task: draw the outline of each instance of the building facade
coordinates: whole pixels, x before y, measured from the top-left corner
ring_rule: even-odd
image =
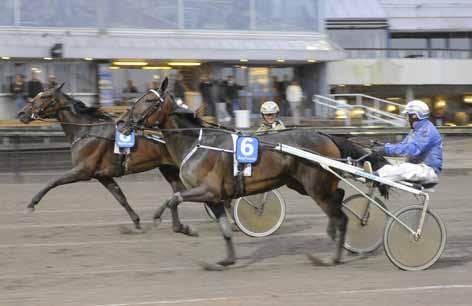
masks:
[[[295,78],[301,81],[306,99],[306,108],[311,109],[310,97],[316,93],[326,94],[328,87],[326,80],[326,62],[344,59],[345,52],[329,39],[325,32],[325,16],[327,0],[158,0],[90,0],[70,1],[48,0],[3,0],[0,6],[0,118],[11,118],[15,112],[10,93],[10,84],[16,74],[22,74],[28,79],[33,71],[45,85],[49,76],[55,76],[58,81],[65,82],[65,90],[88,103],[119,103],[140,94],[167,75],[174,79],[178,74],[183,77],[189,99],[198,96],[198,85],[202,75],[221,81],[233,75],[242,87],[241,93],[242,106],[255,112],[262,101],[274,98],[274,83]],[[137,92],[126,90],[126,84],[131,80]]]
[[[329,2],[326,17],[326,27],[331,39],[344,48],[348,59],[328,64],[328,81],[332,93],[361,93],[401,103],[416,98],[426,101],[433,110],[439,124],[462,125],[469,123],[472,110],[472,35],[472,2],[467,0],[368,0],[356,1],[341,0]]]

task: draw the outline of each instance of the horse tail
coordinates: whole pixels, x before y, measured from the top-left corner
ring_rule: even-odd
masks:
[[[379,169],[385,165],[390,163],[382,155],[376,152],[372,152],[370,153],[365,149],[359,145],[351,141],[344,137],[335,136],[327,135],[334,143],[339,149],[341,153],[341,157],[344,158],[350,157],[354,159],[358,159],[364,157],[363,161],[369,161],[372,165],[374,171]],[[389,187],[383,184],[379,184],[375,184],[379,191],[382,196],[387,199],[389,194],[388,192]]]

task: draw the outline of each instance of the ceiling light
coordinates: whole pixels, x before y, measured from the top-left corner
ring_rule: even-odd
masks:
[[[117,61],[113,62],[113,65],[120,66],[144,66],[148,65],[148,63],[143,61]]]
[[[368,87],[369,86],[371,86],[371,84],[367,83],[365,84],[363,85]]]
[[[121,68],[120,67],[114,66],[110,66],[109,69],[113,70],[117,70]]]
[[[2,56],[1,59],[5,60],[9,60],[11,58],[7,56]]]
[[[168,70],[172,69],[172,67],[164,66],[144,66],[146,67],[142,67],[141,69],[146,70]]]
[[[241,69],[247,69],[247,66],[240,66]]]
[[[45,57],[42,59],[47,60],[52,60],[52,58],[50,57]]]
[[[345,87],[347,85],[343,84],[340,84],[336,86],[340,87]]]
[[[169,62],[168,65],[173,66],[199,66],[202,64],[198,62]]]
[[[88,61],[92,61],[94,59],[90,57],[85,57],[84,60]]]
[[[310,63],[314,63],[317,61],[314,59],[310,59],[306,61]]]
[[[248,62],[248,59],[240,59],[240,62]]]
[[[282,63],[286,61],[283,59],[277,59],[277,62],[281,62]]]
[[[468,95],[466,95],[465,97],[464,95],[463,101],[466,103],[472,103],[472,96]]]

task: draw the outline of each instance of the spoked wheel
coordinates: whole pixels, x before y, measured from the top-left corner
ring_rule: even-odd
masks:
[[[355,253],[367,253],[375,251],[377,249],[382,245],[385,226],[388,217],[377,205],[368,202],[370,201],[361,194],[357,194],[351,196],[343,201],[343,210],[349,219],[344,247],[348,250]],[[386,209],[385,204],[378,198],[377,197],[373,198]]]
[[[270,235],[279,229],[285,218],[286,210],[285,201],[277,191],[273,190],[265,193],[242,197],[235,201],[233,212],[234,214],[234,220],[242,232],[251,237],[264,237]]]
[[[422,231],[420,236],[416,238],[414,235],[395,219],[391,218],[386,226],[384,240],[384,248],[387,256],[394,265],[403,270],[414,271],[427,269],[437,261],[443,253],[446,242],[446,232],[445,227],[438,215],[429,210],[427,210]],[[401,209],[394,215],[414,231],[416,231],[419,224],[423,209],[423,206],[411,206]]]

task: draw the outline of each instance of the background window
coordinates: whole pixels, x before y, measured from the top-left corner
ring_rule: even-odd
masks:
[[[231,0],[221,0],[217,1],[211,0],[184,0],[184,27],[190,29],[222,29],[245,30],[249,29],[250,21],[250,9],[249,0],[239,0],[235,1]]]
[[[281,0],[255,0],[256,10],[256,30],[287,31],[318,31],[318,11],[317,7],[318,1],[314,0],[293,0],[289,1]]]
[[[105,0],[104,13],[104,24],[106,27],[119,28],[152,28],[163,29],[178,28],[178,1],[174,0]]]
[[[0,25],[4,26],[9,25],[13,25],[14,23],[14,0],[2,0],[0,3]]]

